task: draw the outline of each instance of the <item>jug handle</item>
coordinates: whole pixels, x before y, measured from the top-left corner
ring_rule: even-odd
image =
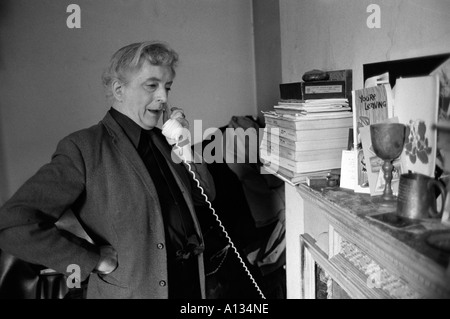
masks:
[[[444,184],[440,181],[436,180],[430,180],[428,184],[428,189],[430,192],[433,186],[434,186],[438,188],[442,196],[442,203],[441,208],[439,212],[438,213],[435,205],[433,205],[429,210],[429,214],[430,212],[431,217],[440,217],[442,214],[444,210],[445,206],[447,192],[446,192]]]

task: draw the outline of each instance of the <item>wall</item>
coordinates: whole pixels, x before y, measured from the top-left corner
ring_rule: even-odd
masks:
[[[353,89],[363,88],[363,64],[450,52],[450,1],[444,0],[369,0],[280,0],[281,51],[282,55],[282,82],[300,81],[303,74],[307,71],[314,69],[330,70],[353,69]],[[296,273],[298,268],[288,266],[298,264],[298,259],[289,255],[289,251],[298,251],[298,234],[293,234],[291,229],[304,227],[303,222],[289,223],[286,231],[287,237],[295,240],[287,240],[287,254],[288,298],[298,298],[300,291],[296,283],[299,279]],[[369,29],[366,22],[370,14],[365,11],[370,3],[379,4],[381,11],[380,29]],[[298,207],[298,196],[292,188],[287,187],[287,214],[290,207]],[[291,201],[295,206],[288,205]]]
[[[251,11],[252,7],[251,0],[97,0],[93,1],[85,0],[0,0],[0,204],[43,164],[48,162],[59,140],[71,132],[94,124],[101,120],[109,107],[106,103],[100,81],[100,76],[112,53],[122,46],[132,42],[153,39],[166,40],[180,55],[181,61],[171,95],[171,104],[184,108],[191,123],[196,119],[203,119],[203,129],[225,125],[233,115],[256,114]],[[81,29],[68,29],[66,25],[66,8],[71,2],[81,6]]]
[[[256,98],[258,117],[263,121],[262,111],[267,111],[272,109],[279,99],[279,85],[281,82],[281,49],[279,0],[253,0],[254,41],[256,92]]]
[[[283,82],[299,81],[305,72],[312,69],[334,70],[347,68],[353,70],[354,89],[360,89],[363,85],[363,64],[450,52],[450,0],[410,0],[406,1],[396,0],[302,0],[280,0],[282,64],[282,76]],[[379,4],[381,11],[381,28],[369,29],[366,23],[370,14],[365,11],[370,3]]]

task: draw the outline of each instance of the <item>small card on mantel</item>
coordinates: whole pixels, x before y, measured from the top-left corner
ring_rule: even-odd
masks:
[[[348,189],[355,190],[355,186],[357,185],[357,151],[353,150],[343,150],[342,153],[341,168],[340,187]]]

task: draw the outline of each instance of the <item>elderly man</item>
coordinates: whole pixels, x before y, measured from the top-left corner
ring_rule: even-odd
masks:
[[[66,272],[69,265],[80,266],[82,282],[88,278],[87,298],[205,298],[205,280],[203,258],[204,243],[194,206],[205,204],[203,196],[183,162],[173,160],[172,147],[157,125],[163,111],[165,119],[174,118],[186,129],[188,124],[181,109],[171,110],[167,107],[168,94],[174,79],[178,55],[164,43],[144,42],[125,46],[114,54],[102,78],[112,107],[98,124],[71,134],[60,141],[50,163],[46,164],[20,188],[0,210],[0,248],[26,261],[48,267],[62,273]],[[86,241],[58,227],[57,221],[68,211],[72,211],[92,241]],[[190,166],[210,199],[214,198],[214,183],[204,164],[190,162]]]

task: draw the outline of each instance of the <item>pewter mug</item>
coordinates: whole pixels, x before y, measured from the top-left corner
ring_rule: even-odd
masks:
[[[441,217],[443,210],[443,204],[439,212],[437,210],[437,195],[435,191],[436,189],[441,194],[443,202],[445,202],[446,192],[444,184],[442,182],[428,176],[418,173],[408,173],[400,175],[399,187],[397,205],[397,214],[401,216],[413,219],[436,218]]]

